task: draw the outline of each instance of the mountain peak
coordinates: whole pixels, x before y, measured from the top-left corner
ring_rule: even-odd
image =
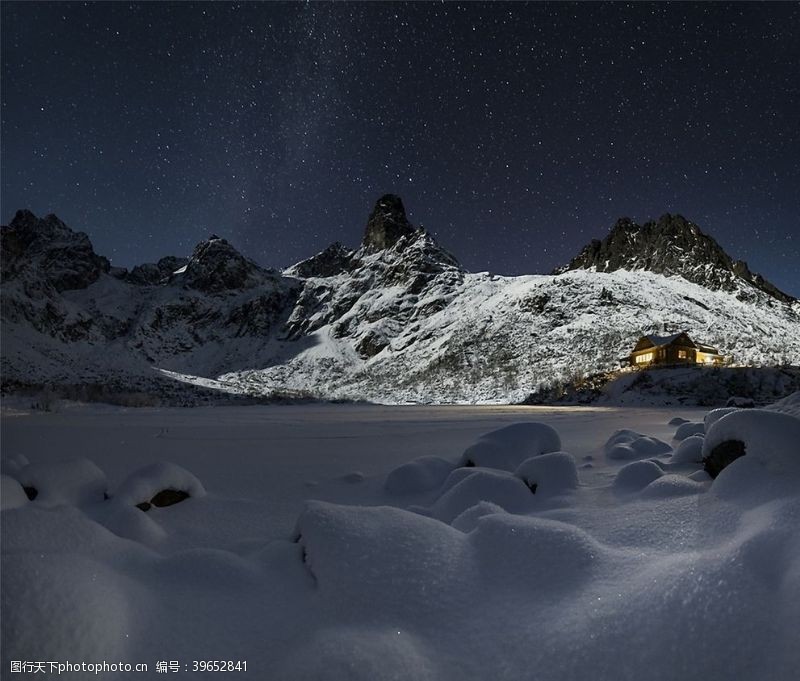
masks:
[[[263,276],[272,274],[241,254],[226,240],[213,234],[210,238],[199,243],[195,248],[186,266],[176,273],[186,286],[208,293],[216,293],[229,290],[251,288],[262,282]]]
[[[39,219],[31,210],[23,209],[17,211],[12,221],[2,229],[2,268],[4,277],[13,278],[20,275],[29,276],[35,271],[58,291],[85,288],[98,279],[100,275],[110,270],[110,264],[107,259],[95,253],[88,235],[82,232],[75,232],[53,213]]]
[[[392,194],[386,194],[378,199],[368,219],[362,245],[366,251],[375,251],[390,248],[402,238],[414,234],[418,231],[408,221],[402,200],[399,196]]]
[[[640,226],[628,217],[619,218],[604,239],[591,241],[564,267],[557,269],[555,273],[578,269],[594,269],[600,272],[612,272],[618,270],[646,270],[657,274],[677,275],[713,290],[737,291],[743,295],[742,284],[755,288],[783,302],[793,302],[794,298],[783,292],[759,275],[752,273],[744,262],[733,260],[713,237],[701,231],[697,225],[681,215],[667,213]]]

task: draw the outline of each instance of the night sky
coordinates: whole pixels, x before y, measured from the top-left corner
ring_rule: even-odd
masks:
[[[361,4],[2,3],[2,221],[7,224],[18,207],[57,214],[73,228],[88,232],[97,250],[122,267],[188,252],[213,231],[262,264],[283,268],[337,241],[356,246],[374,201],[386,191],[402,195],[411,221],[428,229],[471,270],[511,274],[545,272],[568,261],[589,239],[603,237],[617,216],[643,220],[676,211],[697,222],[730,252],[789,292],[800,293],[800,4],[502,4],[365,3]]]

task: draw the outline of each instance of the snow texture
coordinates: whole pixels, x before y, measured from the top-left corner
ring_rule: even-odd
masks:
[[[609,459],[622,460],[630,460],[656,456],[670,452],[671,448],[668,444],[656,438],[650,437],[628,429],[622,429],[615,432],[605,444],[604,448],[606,455]]]
[[[675,432],[674,439],[680,441],[692,436],[699,435],[703,435],[705,432],[705,427],[704,423],[696,423],[688,422],[690,423],[685,423],[679,426]]]
[[[550,425],[532,422],[513,424],[484,435],[463,453],[461,461],[461,466],[483,466],[510,471],[514,470],[529,457],[560,450],[561,441],[557,432]]]
[[[700,435],[692,435],[681,441],[679,445],[674,451],[670,461],[671,464],[688,464],[701,463],[703,459],[703,451],[704,437]]]
[[[704,681],[720,679],[794,681],[800,661],[797,633],[800,628],[800,419],[789,413],[797,398],[774,409],[740,409],[713,420],[704,438],[687,437],[670,459],[664,440],[673,432],[662,409],[581,409],[465,408],[392,410],[354,405],[138,411],[98,408],[20,418],[4,416],[4,440],[27,458],[45,497],[21,500],[17,482],[3,477],[2,544],[2,660],[79,660],[242,659],[249,667],[236,678],[476,681],[486,679]],[[712,481],[696,464],[673,462],[683,446],[702,440],[704,454],[734,438],[747,449]],[[106,437],[102,479],[123,480],[109,499],[97,499],[99,475],[73,457],[89,437]],[[487,460],[510,468],[458,467],[437,485],[475,439],[508,446]],[[132,506],[165,487],[187,490],[196,500],[146,513]],[[627,446],[637,459],[596,455]],[[699,410],[680,410],[691,424],[704,421]],[[364,471],[359,485],[345,483],[343,474]],[[590,455],[596,468],[574,469]],[[311,501],[304,480],[317,479]],[[125,425],[125,441],[108,439]]]
[[[204,487],[194,475],[178,465],[167,462],[157,462],[134,472],[113,492],[112,496],[115,501],[131,506],[144,502],[148,502],[158,493],[164,490],[172,490],[185,492],[191,497],[198,498],[206,495]]]

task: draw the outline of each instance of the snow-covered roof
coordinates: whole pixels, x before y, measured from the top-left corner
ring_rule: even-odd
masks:
[[[703,352],[708,353],[719,354],[719,350],[712,346],[704,344],[699,343],[695,343],[697,349]]]
[[[681,332],[667,336],[650,335],[646,336],[655,347],[660,347],[669,345],[675,341],[679,337],[685,334],[685,332]]]

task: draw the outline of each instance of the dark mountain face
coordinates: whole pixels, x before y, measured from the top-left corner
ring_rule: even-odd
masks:
[[[174,273],[174,280],[188,287],[207,293],[217,293],[225,291],[250,289],[264,282],[265,277],[275,278],[275,273],[260,267],[256,263],[240,254],[231,244],[224,239],[214,236],[197,245],[184,270]]]
[[[323,278],[335,276],[352,270],[358,266],[358,261],[354,256],[354,251],[345,248],[340,242],[335,242],[319,253],[293,266],[290,270],[291,274],[304,278],[319,277]]]
[[[40,219],[28,210],[19,210],[8,226],[3,228],[1,234],[2,271],[4,280],[23,276],[33,278],[50,285],[57,291],[84,289],[97,280],[101,274],[109,271],[111,265],[107,259],[96,254],[86,233],[72,231],[59,218],[51,214]]]
[[[570,270],[595,268],[598,272],[611,272],[622,269],[629,270],[643,269],[658,274],[681,276],[690,281],[714,290],[738,291],[746,298],[746,290],[742,290],[741,284],[746,283],[783,302],[793,303],[794,298],[784,293],[761,276],[751,272],[745,262],[733,260],[712,237],[704,233],[694,224],[679,215],[666,214],[657,220],[640,225],[627,218],[619,219],[604,240],[592,240],[566,267],[558,269],[556,274]]]
[[[136,266],[129,272],[123,271],[119,277],[133,284],[145,286],[154,286],[166,283],[175,272],[189,263],[188,259],[174,256],[167,256],[162,258],[156,263],[148,263]]]
[[[389,248],[396,244],[401,238],[411,236],[418,231],[408,222],[402,200],[397,195],[387,194],[379,199],[368,219],[364,237],[362,243],[363,248],[367,251],[375,251]]]

